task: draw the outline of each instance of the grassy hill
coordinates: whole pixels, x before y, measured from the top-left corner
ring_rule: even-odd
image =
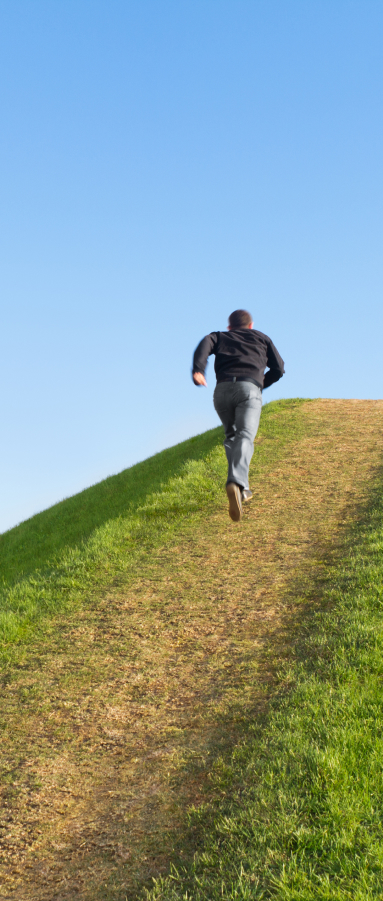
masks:
[[[74,548],[86,541],[95,530],[109,521],[131,513],[145,502],[145,498],[154,492],[160,492],[168,481],[177,477],[188,462],[201,460],[222,441],[221,428],[217,428],[172,447],[55,505],[24,522],[0,536],[0,567],[2,586],[8,585],[31,573],[54,565],[65,548]]]
[[[110,581],[110,560],[114,561],[113,579],[122,571],[126,572],[144,542],[156,541],[157,528],[153,528],[156,519],[159,534],[166,526],[166,520],[198,504],[198,495],[190,496],[189,484],[197,486],[199,471],[204,472],[204,462],[222,442],[221,428],[217,428],[164,451],[40,513],[0,536],[0,635],[6,643],[14,641],[24,635],[45,616],[79,602],[83,593]]]
[[[198,516],[209,501],[213,504],[222,493],[222,482],[225,478],[225,459],[222,449],[223,431],[218,427],[164,451],[46,510],[0,536],[0,633],[5,655],[13,643],[26,635],[46,617],[84,601],[84,597],[94,590],[98,592],[120,577],[126,577],[133,564],[138,565],[138,559],[179,526],[184,517]],[[259,440],[278,440],[282,446],[289,433],[284,434],[285,416],[290,415],[290,429],[294,428],[291,413],[301,402],[296,400],[278,402],[264,409]]]
[[[226,468],[220,428],[193,438],[65,501],[0,537],[2,697],[0,860],[4,897],[24,901],[134,899],[146,892],[151,899],[337,899],[383,897],[381,772],[383,623],[381,605],[383,526],[380,402],[298,401],[275,402],[264,408],[250,475],[255,496],[239,526],[229,521],[224,486]]]

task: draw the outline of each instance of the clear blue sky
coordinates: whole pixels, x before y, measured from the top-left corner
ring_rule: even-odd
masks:
[[[59,500],[163,448],[219,423],[212,406],[213,366],[209,364],[207,390],[194,388],[190,378],[191,357],[197,342],[209,331],[226,327],[228,313],[241,306],[252,311],[256,327],[270,335],[287,363],[285,379],[264,393],[264,402],[283,396],[378,398],[382,396],[382,221],[383,3],[372,0],[149,0],[0,0],[1,366],[1,531]]]

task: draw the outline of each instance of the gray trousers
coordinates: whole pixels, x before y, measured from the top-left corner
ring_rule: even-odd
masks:
[[[258,429],[262,406],[262,393],[260,388],[251,382],[246,381],[232,382],[218,382],[214,394],[214,407],[223,425],[225,433],[224,445],[228,463],[228,474],[227,483],[234,482],[246,490],[249,486],[249,467],[254,448],[254,440]]]

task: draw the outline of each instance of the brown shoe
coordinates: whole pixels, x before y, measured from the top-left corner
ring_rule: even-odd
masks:
[[[246,503],[246,502],[250,501],[253,495],[252,491],[249,489],[242,489],[242,493],[241,491],[242,497],[242,503]]]
[[[229,501],[229,516],[233,521],[237,522],[241,519],[242,515],[242,507],[241,488],[235,483],[228,483],[226,486],[226,490]]]

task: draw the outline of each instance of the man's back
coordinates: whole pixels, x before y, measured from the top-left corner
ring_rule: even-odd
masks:
[[[261,332],[247,327],[211,333],[203,338],[195,351],[193,363],[193,372],[204,372],[209,354],[215,354],[215,370],[218,382],[235,377],[247,377],[255,381],[261,388],[266,387],[276,381],[283,375],[284,369],[283,361],[270,338]],[[271,370],[264,377],[264,371],[267,367]]]

